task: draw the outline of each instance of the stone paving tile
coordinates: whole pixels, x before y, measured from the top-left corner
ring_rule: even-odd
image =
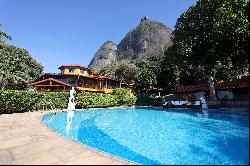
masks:
[[[3,132],[10,129],[12,128],[9,126],[1,126],[0,128],[0,132]]]
[[[56,147],[62,146],[65,143],[60,139],[54,139],[52,140],[47,140],[40,142],[30,144],[18,147],[11,150],[12,154],[15,159],[19,159],[37,153],[49,150]]]
[[[68,165],[78,165],[84,162],[85,164],[94,165],[92,164],[97,165],[107,165],[113,163],[113,160],[110,160],[110,159],[106,157],[102,157],[94,155],[92,155],[89,153],[82,153],[78,155],[73,157],[74,158],[69,159],[68,161],[63,164]]]
[[[107,155],[88,148],[82,145],[65,138],[54,132],[53,132],[43,125],[40,120],[42,116],[48,113],[54,111],[48,111],[44,112],[31,112],[10,114],[6,114],[0,115],[0,165],[17,164],[74,164],[80,164],[107,165],[124,165],[131,164],[135,165],[135,163],[129,162],[125,160],[122,160],[113,156],[107,156]]]
[[[40,127],[36,127],[34,131],[34,127],[36,126],[32,127],[22,126],[24,127],[17,128],[13,128],[9,130],[4,132],[0,132],[0,140],[3,136],[3,138],[7,138],[6,137],[10,139],[13,138],[26,136],[30,136],[41,135],[39,136],[46,135],[51,135],[51,133],[48,133],[48,130],[42,129]]]
[[[25,137],[20,137],[11,139],[7,139],[7,140],[0,141],[0,150],[3,149],[5,149],[19,146],[24,145],[30,143],[30,142],[32,139],[32,138],[28,136],[23,136]]]
[[[11,154],[8,150],[0,150],[0,164],[6,164],[11,161],[13,160],[13,158]]]
[[[83,152],[89,153],[90,155],[94,154],[92,152],[83,148],[79,147],[79,144],[77,148],[76,146],[71,144],[70,142],[69,144],[63,145],[65,146],[55,148],[51,150],[49,150],[49,152],[57,156],[63,161],[65,161],[73,157],[77,154],[79,154]]]
[[[1,135],[0,133],[0,141],[4,140],[9,139],[9,137],[5,135]]]
[[[25,164],[23,163],[30,165],[34,164],[35,165],[39,164],[40,165],[57,164],[55,163],[61,162],[61,159],[55,155],[46,151],[44,152],[39,153],[32,155],[28,156],[28,157],[13,161],[14,162],[10,162],[10,164]]]

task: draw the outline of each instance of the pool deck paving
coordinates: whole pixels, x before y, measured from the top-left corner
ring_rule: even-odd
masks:
[[[88,147],[79,143],[70,140],[61,136],[57,133],[52,131],[46,126],[42,124],[41,119],[42,116],[50,112],[55,112],[53,111],[41,111],[37,112],[32,112],[9,114],[4,114],[0,115],[0,165],[39,164],[44,165],[50,164],[57,165],[55,164],[64,165],[75,165],[79,164],[84,165],[133,165],[138,164],[128,160],[122,159],[118,157],[110,155]]]

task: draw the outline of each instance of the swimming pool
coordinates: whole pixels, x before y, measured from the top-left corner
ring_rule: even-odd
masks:
[[[141,164],[249,164],[249,113],[237,111],[201,110],[182,110],[164,109],[147,107],[145,108],[127,108],[97,109],[81,110],[65,112],[59,112],[55,114],[47,114],[41,119],[46,125],[64,136],[97,149]]]

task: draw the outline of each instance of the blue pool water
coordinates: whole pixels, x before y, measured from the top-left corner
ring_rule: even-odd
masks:
[[[54,115],[52,114],[45,115],[42,120],[44,123],[55,131],[71,139],[117,156],[142,164],[249,164],[249,113],[236,111],[202,110],[176,110],[152,108],[123,108],[101,109],[94,109],[65,112],[61,112]]]

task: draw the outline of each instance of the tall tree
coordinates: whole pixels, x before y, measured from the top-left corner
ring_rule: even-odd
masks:
[[[217,69],[214,67],[220,64],[227,66],[227,64],[231,64],[234,71],[242,74],[246,72],[248,73],[248,54],[249,30],[248,32],[249,24],[247,17],[247,0],[198,0],[197,3],[192,6],[178,18],[175,28],[174,35],[174,48],[176,48],[176,53],[181,67],[190,66],[195,69],[199,66],[204,69],[206,77],[207,77],[210,91],[211,98],[215,98],[215,93],[213,85],[213,79]]]
[[[120,81],[126,83],[130,83],[135,81],[137,73],[138,73],[138,68],[135,64],[128,60],[123,60],[121,61],[116,61],[110,64],[102,66],[99,71],[95,72],[98,74],[106,74],[110,76],[112,78]]]
[[[136,65],[132,63],[129,62],[131,61],[121,61],[116,67],[114,72],[115,76],[116,79],[122,81],[120,82],[129,83],[134,82],[134,81],[136,78],[137,72],[138,74],[138,69]]]
[[[163,93],[166,94],[173,93],[175,90],[177,85],[179,84],[179,80],[180,70],[178,66],[176,61],[175,54],[173,47],[170,47],[169,49],[165,51],[163,59],[160,62],[160,72],[157,74],[158,78],[158,85],[163,89]]]
[[[157,84],[157,77],[153,71],[146,67],[142,67],[144,68],[141,68],[137,76],[136,83],[137,86],[139,90],[143,90],[145,89],[147,90],[153,87]]]
[[[160,65],[161,59],[160,58],[152,57],[145,60],[139,60],[139,59],[135,61],[134,62],[139,69],[139,71],[137,74],[136,80],[135,81],[139,90],[147,89],[145,90],[147,90],[153,87],[158,86],[158,75],[160,71]]]
[[[43,70],[43,66],[33,59],[27,50],[20,48],[18,48],[5,42],[5,38],[10,39],[12,38],[1,30],[0,31],[0,84],[0,88],[3,89],[22,89],[26,87],[28,83],[37,78],[41,75]]]

